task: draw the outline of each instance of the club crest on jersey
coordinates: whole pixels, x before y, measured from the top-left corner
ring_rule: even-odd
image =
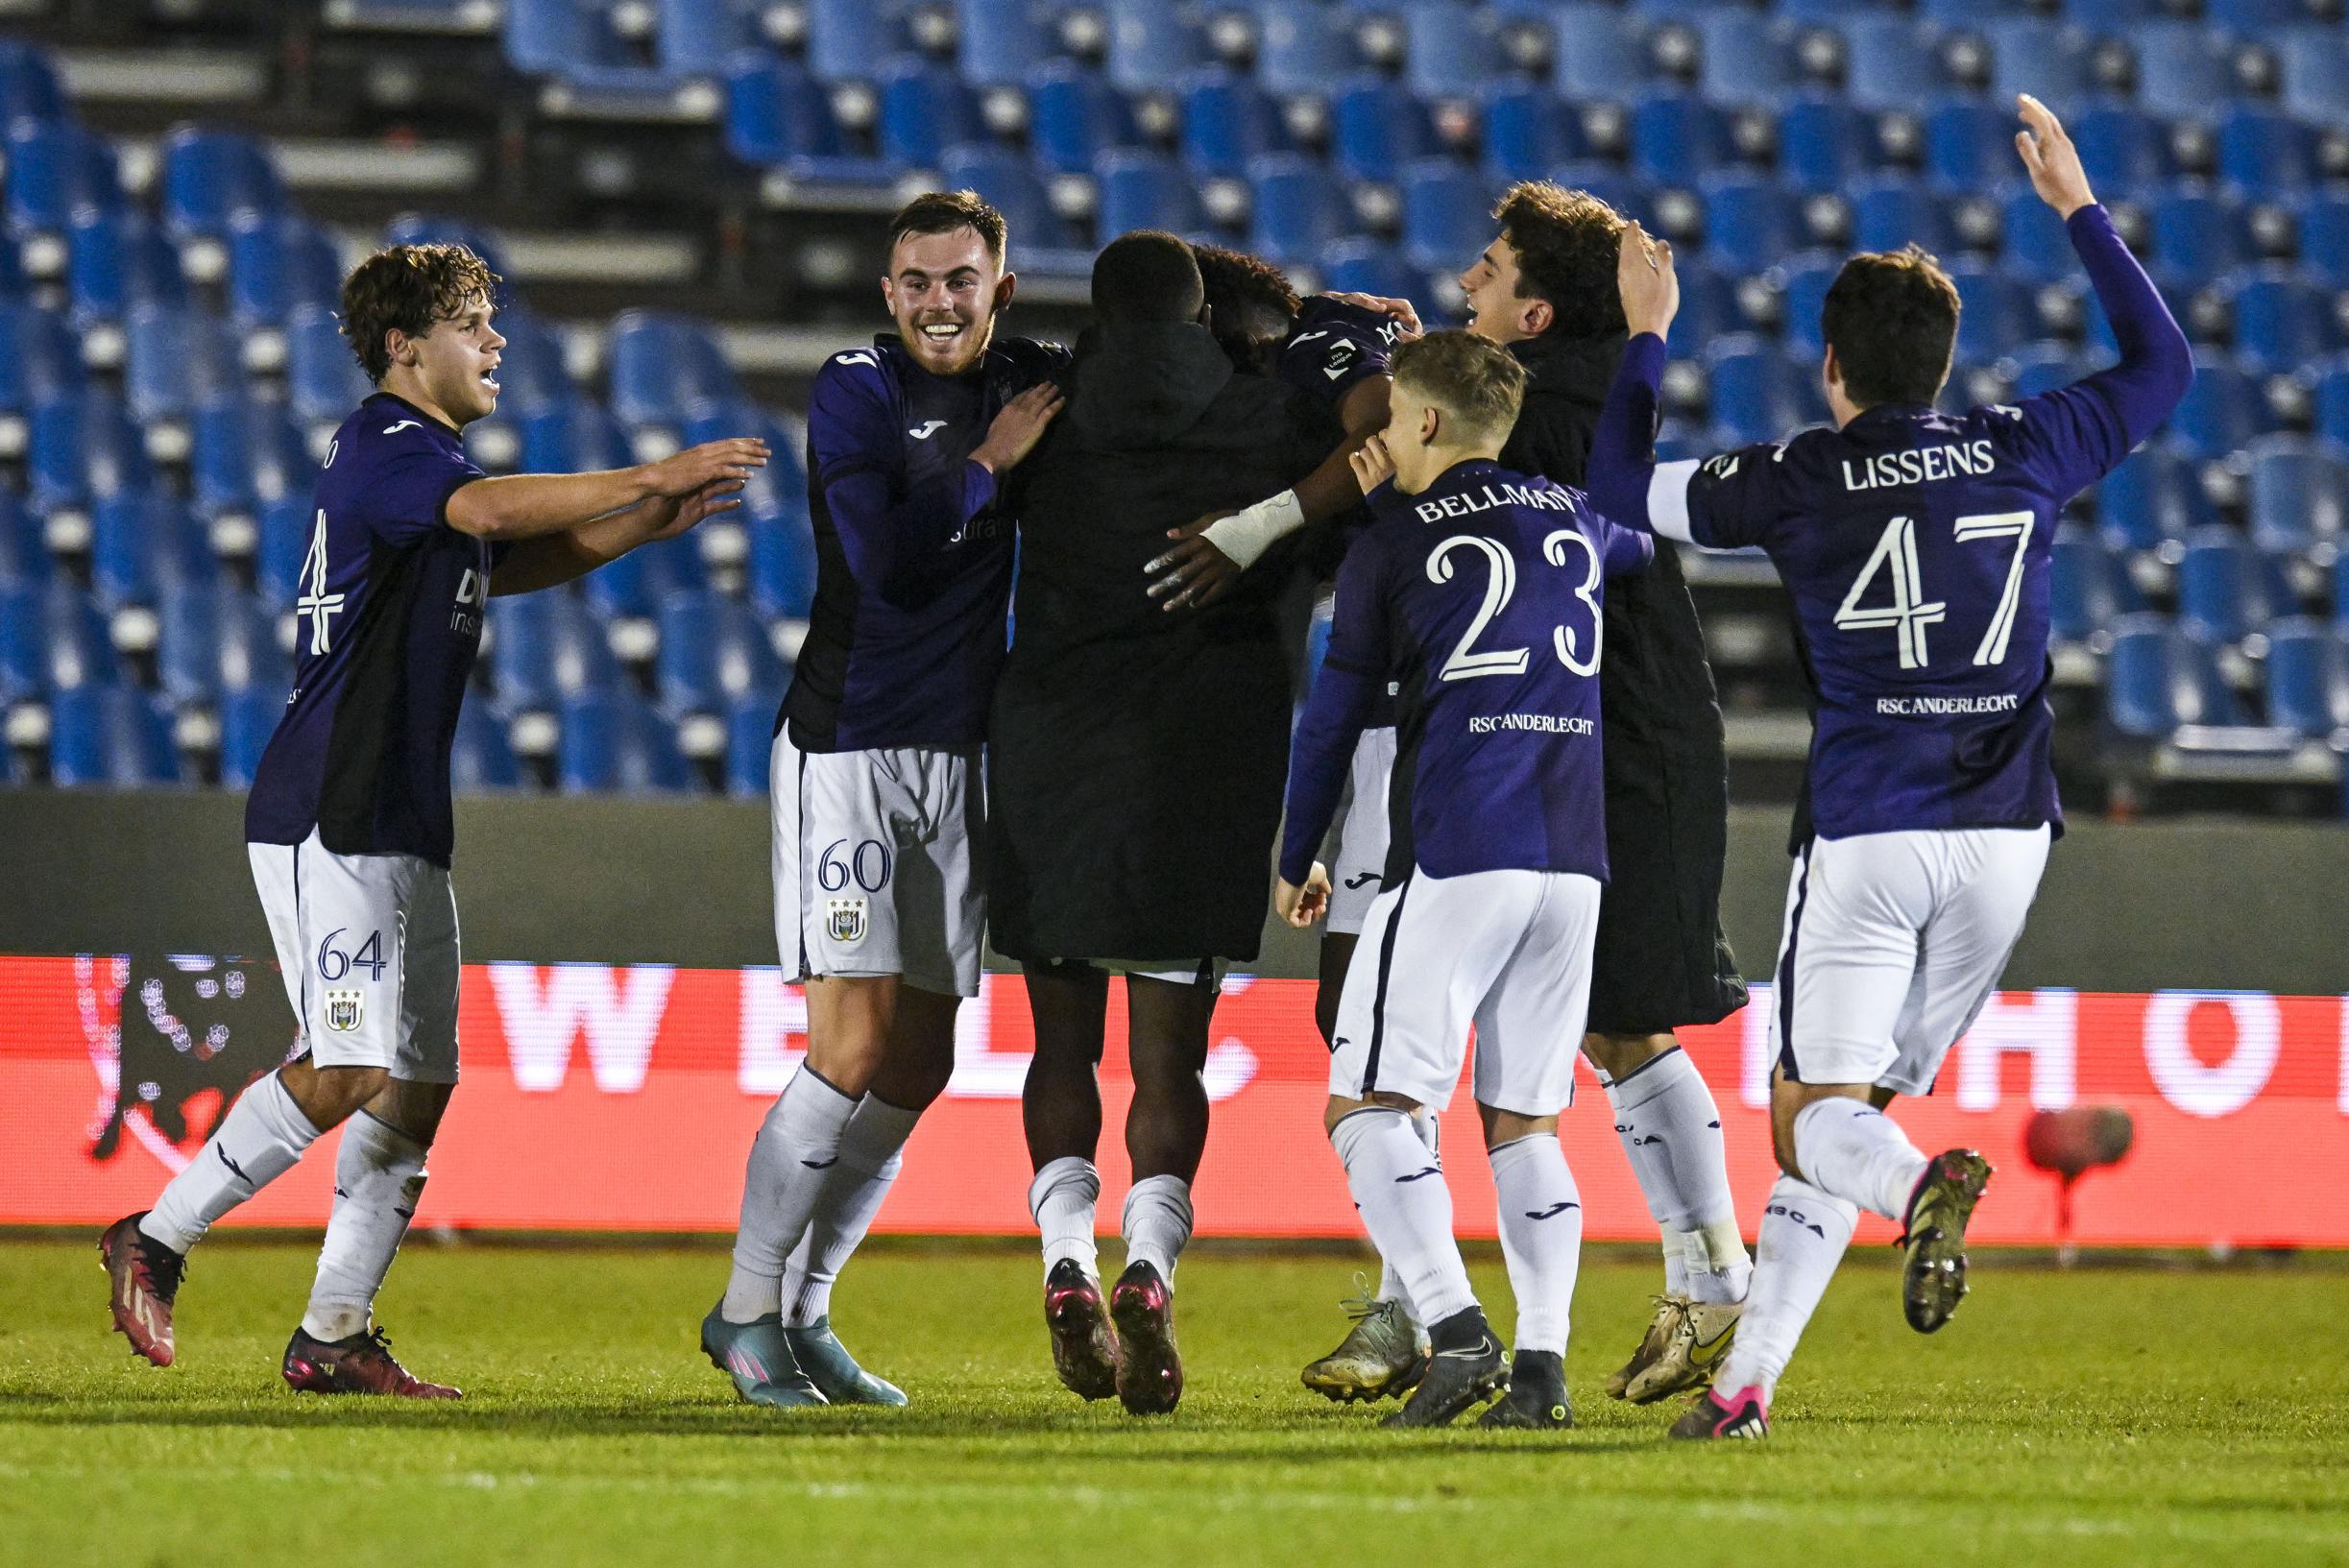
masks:
[[[362,993],[355,989],[344,990],[328,989],[325,998],[325,1020],[327,1029],[336,1032],[352,1032],[360,1027],[362,1021]]]
[[[868,899],[859,896],[831,898],[827,900],[826,935],[835,942],[849,946],[860,942],[868,931]]]

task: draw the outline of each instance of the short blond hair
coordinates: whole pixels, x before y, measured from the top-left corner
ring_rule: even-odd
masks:
[[[1516,422],[1528,376],[1521,363],[1504,349],[1464,330],[1435,331],[1400,347],[1391,358],[1391,371],[1395,382],[1420,399],[1436,406],[1478,437],[1505,439]]]

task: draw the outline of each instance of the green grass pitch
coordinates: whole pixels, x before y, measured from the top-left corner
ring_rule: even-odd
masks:
[[[1656,1267],[1614,1252],[1585,1265],[1568,1372],[1581,1428],[1562,1435],[1392,1434],[1300,1389],[1296,1369],[1336,1340],[1352,1265],[1344,1258],[1199,1249],[1182,1266],[1177,1301],[1190,1387],[1178,1415],[1146,1422],[1063,1393],[1051,1378],[1039,1311],[1039,1269],[1025,1249],[876,1244],[840,1287],[836,1317],[851,1347],[914,1394],[911,1411],[775,1414],[745,1408],[695,1351],[695,1326],[723,1281],[721,1251],[411,1246],[381,1308],[412,1367],[468,1388],[460,1407],[396,1406],[291,1395],[275,1373],[312,1267],[308,1245],[221,1242],[200,1251],[181,1298],[181,1364],[161,1372],[133,1362],[107,1327],[103,1278],[86,1242],[0,1241],[0,1560],[12,1564],[631,1564],[1348,1563],[1935,1564],[2349,1563],[2349,1276],[2335,1260],[2285,1269],[2046,1268],[1977,1259],[1974,1294],[1950,1327],[1928,1340],[1905,1330],[1882,1249],[1847,1266],[1812,1327],[1765,1444],[1666,1445],[1670,1407],[1630,1409],[1599,1388],[1643,1324]],[[1498,1327],[1511,1321],[1497,1257],[1475,1266]]]

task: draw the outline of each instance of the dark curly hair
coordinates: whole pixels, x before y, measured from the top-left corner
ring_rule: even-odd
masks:
[[[1252,372],[1264,368],[1267,345],[1276,346],[1287,339],[1301,302],[1288,277],[1260,256],[1219,246],[1196,243],[1192,247],[1201,276],[1214,336],[1236,367]]]
[[[1825,340],[1834,350],[1848,398],[1862,407],[1883,404],[1931,404],[1949,375],[1961,307],[1957,287],[1934,256],[1913,243],[1897,252],[1859,253],[1846,262],[1826,295],[1822,315]]]
[[[1626,222],[1608,203],[1586,191],[1572,190],[1550,181],[1523,181],[1509,187],[1492,212],[1516,257],[1519,270],[1518,298],[1538,298],[1550,304],[1554,319],[1551,331],[1573,338],[1597,338],[1627,330],[1616,277],[1619,238]]]
[[[386,335],[395,328],[414,338],[424,336],[438,323],[457,318],[476,300],[491,300],[499,277],[469,247],[453,243],[395,245],[373,254],[353,270],[341,290],[340,326],[369,379],[379,386],[391,366]]]

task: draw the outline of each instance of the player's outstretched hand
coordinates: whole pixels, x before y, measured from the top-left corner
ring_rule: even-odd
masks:
[[[739,507],[744,481],[739,479],[714,480],[673,503],[673,512],[669,519],[655,529],[649,538],[658,541],[681,535],[710,518]]]
[[[1349,456],[1349,463],[1358,483],[1366,495],[1394,476],[1395,469],[1392,454],[1382,434],[1373,434],[1363,446]]]
[[[1660,337],[1666,334],[1679,307],[1680,290],[1669,243],[1647,235],[1640,225],[1634,221],[1623,229],[1619,250],[1618,281],[1629,330],[1634,335],[1652,332]]]
[[[1208,514],[1168,533],[1177,543],[1145,566],[1144,571],[1155,574],[1146,590],[1151,599],[1163,599],[1162,610],[1172,612],[1186,608],[1206,608],[1225,596],[1240,580],[1244,567],[1210,541],[1199,536],[1209,524],[1233,514],[1227,511]]]
[[[1407,337],[1414,338],[1422,335],[1424,328],[1414,305],[1408,300],[1353,292],[1332,292],[1326,297],[1354,307],[1388,316],[1399,324]]]
[[[1306,929],[1320,920],[1327,910],[1331,889],[1326,867],[1317,860],[1313,865],[1306,881],[1301,887],[1277,877],[1274,894],[1275,911],[1292,928]]]
[[[2027,130],[2016,133],[2016,146],[2036,193],[2066,220],[2074,212],[2095,202],[2077,150],[2056,116],[2039,99],[2022,93],[2017,97],[2020,115]]]
[[[1045,381],[1014,397],[998,413],[980,447],[971,453],[973,459],[999,475],[1028,457],[1063,405],[1063,394],[1056,384]]]
[[[654,495],[679,500],[718,480],[743,480],[766,463],[771,452],[765,441],[753,438],[729,438],[688,448],[651,467]]]

